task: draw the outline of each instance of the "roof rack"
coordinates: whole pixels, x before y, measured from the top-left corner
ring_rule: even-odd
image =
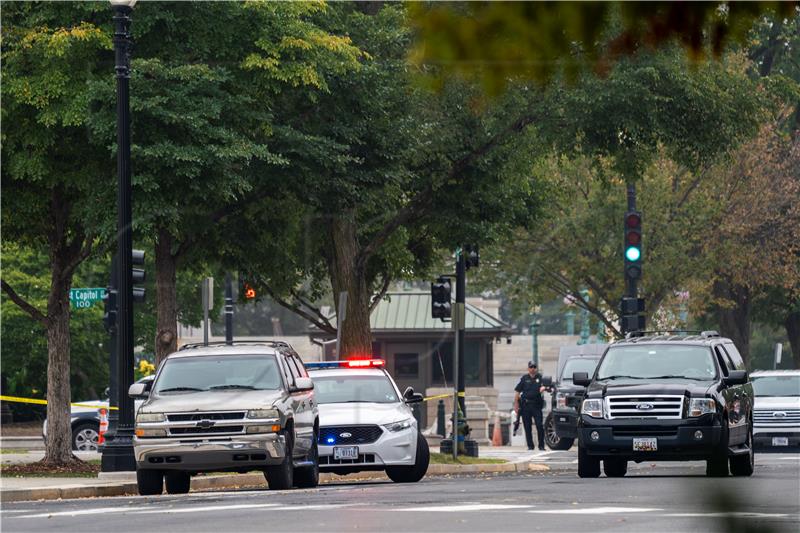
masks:
[[[654,330],[650,331],[636,331],[627,333],[625,338],[616,342],[632,342],[632,343],[657,340],[677,341],[682,340],[703,340],[720,336],[719,332],[712,330],[701,331],[693,330]]]
[[[625,338],[628,339],[635,337],[653,336],[657,336],[663,334],[671,334],[681,336],[685,336],[690,333],[697,334],[702,333],[698,330],[687,330],[652,330],[638,331],[628,332]]]
[[[264,346],[277,347],[292,348],[289,344],[283,341],[255,340],[248,340],[246,341],[234,341],[230,342],[224,341],[216,341],[207,343],[191,343],[181,346],[178,351],[201,348],[221,346]]]

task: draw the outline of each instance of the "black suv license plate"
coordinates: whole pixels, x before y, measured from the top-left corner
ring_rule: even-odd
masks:
[[[633,438],[633,451],[645,451],[643,452],[657,451],[657,439],[653,437],[654,438]]]

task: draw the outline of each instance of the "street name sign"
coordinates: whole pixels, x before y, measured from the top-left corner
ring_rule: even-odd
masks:
[[[106,292],[106,288],[77,288],[72,290],[71,288],[69,297],[73,308],[78,309],[83,309],[92,307],[95,302],[101,301],[104,297]]]

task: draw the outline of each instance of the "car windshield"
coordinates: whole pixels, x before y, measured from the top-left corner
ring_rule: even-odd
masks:
[[[346,403],[395,403],[399,401],[396,391],[389,379],[384,374],[377,374],[373,376],[361,375],[345,376],[341,375],[331,375],[327,376],[317,374],[313,376],[315,396],[319,404]]]
[[[582,358],[574,358],[567,360],[567,361],[562,372],[562,380],[568,381],[572,381],[573,374],[576,372],[586,372],[589,376],[593,375],[599,359],[591,358]]]
[[[755,376],[751,378],[755,396],[762,397],[779,397],[800,396],[800,375],[788,375],[784,376]]]
[[[717,374],[711,351],[708,347],[693,345],[672,345],[650,344],[640,346],[632,345],[612,347],[608,351],[600,364],[597,376],[597,380],[624,379],[685,378],[699,380],[713,380]]]
[[[279,390],[282,384],[276,358],[271,355],[221,355],[217,356],[183,357],[166,360],[153,389],[156,394],[176,394],[202,391],[251,390]]]

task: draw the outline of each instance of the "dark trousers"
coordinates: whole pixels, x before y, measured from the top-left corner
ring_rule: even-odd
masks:
[[[532,431],[532,423],[535,423],[537,432],[538,443],[540,448],[544,448],[544,433],[542,412],[542,408],[536,408],[526,406],[520,409],[520,416],[524,429],[527,445],[529,449],[533,449],[534,445]]]

